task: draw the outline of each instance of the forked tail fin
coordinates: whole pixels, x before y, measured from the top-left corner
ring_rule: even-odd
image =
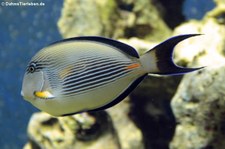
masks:
[[[194,68],[186,68],[178,66],[175,64],[174,64],[172,56],[173,56],[173,51],[175,46],[181,41],[191,37],[200,35],[202,34],[188,34],[184,35],[181,35],[172,37],[156,46],[150,50],[140,57],[141,61],[143,66],[149,74],[169,75],[177,75],[186,73],[201,69],[204,67]]]

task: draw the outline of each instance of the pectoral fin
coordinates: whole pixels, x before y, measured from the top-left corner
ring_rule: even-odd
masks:
[[[53,96],[49,91],[35,91],[34,94],[36,97],[43,99],[49,99],[54,98],[54,94]]]

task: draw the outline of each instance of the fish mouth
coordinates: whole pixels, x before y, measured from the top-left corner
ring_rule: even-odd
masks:
[[[26,101],[30,101],[30,97],[26,97],[23,92],[24,91],[21,91],[21,95]],[[34,100],[37,98],[35,97],[31,98]]]
[[[24,97],[24,94],[22,90],[21,91],[21,96]]]

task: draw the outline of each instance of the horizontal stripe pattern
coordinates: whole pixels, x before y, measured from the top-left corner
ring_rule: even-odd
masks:
[[[63,81],[62,89],[62,93],[65,95],[78,94],[86,92],[97,87],[100,87],[106,84],[114,81],[128,74],[131,70],[124,69],[132,62],[122,60],[120,61],[114,58],[115,59],[109,58],[97,58],[97,56],[94,60],[93,57],[90,61],[86,61],[86,66],[85,71],[76,74],[76,70],[73,70]]]
[[[104,85],[112,82],[116,80],[122,76],[128,73],[129,72],[120,72],[122,73],[115,74],[111,76],[105,77],[101,79],[92,81],[93,82],[88,82],[81,85],[79,85],[75,88],[70,90],[67,90],[64,94],[64,95],[79,94],[87,92],[92,89],[94,89],[98,87],[100,87]]]
[[[85,70],[82,72],[78,73],[77,74],[76,69],[71,72],[64,81],[65,82],[67,82],[77,78],[79,78],[83,79],[84,75],[87,75],[88,73],[88,77],[90,75],[97,75],[101,69],[102,70],[103,70],[107,68],[110,70],[111,70],[121,67],[126,66],[126,63],[113,62],[108,60],[107,60],[107,62],[102,61],[102,63],[97,63],[91,64],[87,64]]]
[[[130,59],[129,55],[122,53],[119,49],[115,49],[111,46],[103,45],[95,43],[88,43],[79,42],[75,43],[71,43],[55,46],[51,46],[41,50],[40,52],[31,59],[36,63],[38,70],[40,70],[46,67],[48,68],[43,70],[46,78],[47,85],[48,83],[53,91],[54,91],[54,95],[73,96],[79,94],[84,93],[97,88],[102,87],[107,84],[119,79],[125,77],[135,69],[127,69],[127,65],[128,66],[134,63],[133,59]]]

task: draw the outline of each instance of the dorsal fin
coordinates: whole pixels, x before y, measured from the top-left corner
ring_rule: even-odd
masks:
[[[131,56],[138,58],[139,58],[139,55],[136,50],[132,47],[126,44],[119,41],[118,41],[111,39],[103,37],[95,36],[79,36],[81,37],[76,37],[65,39],[55,42],[49,45],[53,45],[66,42],[79,41],[90,41],[102,43],[109,45],[118,49],[126,53]]]

